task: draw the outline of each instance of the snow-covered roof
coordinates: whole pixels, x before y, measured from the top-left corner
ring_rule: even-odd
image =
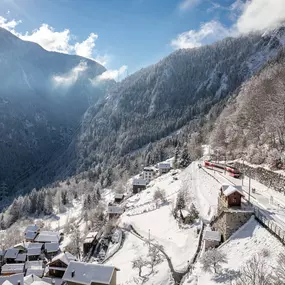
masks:
[[[220,232],[216,231],[205,231],[203,239],[205,240],[216,241],[220,242],[221,240],[221,236]]]
[[[67,265],[72,261],[76,260],[77,258],[68,252],[63,252],[59,254],[54,257],[53,258],[50,263],[54,262],[55,261],[59,260],[66,264]]]
[[[27,275],[32,275],[40,277],[42,277],[44,273],[44,268],[28,268],[26,272]],[[35,282],[31,283],[34,285]]]
[[[30,285],[35,281],[40,281],[41,279],[41,278],[35,275],[32,274],[28,275],[30,274],[26,274],[26,276],[24,278],[24,285]]]
[[[223,194],[226,196],[228,196],[235,192],[239,192],[242,196],[244,196],[242,188],[242,186],[225,185],[224,185],[222,185]]]
[[[84,241],[84,243],[91,243],[97,235],[99,233],[97,232],[89,232]]]
[[[154,172],[154,169],[151,167],[144,167],[144,171],[149,172]]]
[[[41,248],[37,247],[35,248],[28,248],[27,252],[27,256],[36,256],[41,254]]]
[[[6,252],[6,250],[1,250],[0,252],[0,256],[4,256]]]
[[[124,198],[124,194],[116,194],[115,197],[115,199],[123,199]]]
[[[170,169],[171,168],[171,164],[169,163],[159,163],[158,166],[159,169]]]
[[[145,179],[139,178],[135,178],[137,179],[133,179],[133,185],[144,186],[146,186],[147,183]]]
[[[40,250],[43,246],[43,244],[41,243],[29,243],[27,247],[28,249],[35,248],[40,248]]]
[[[48,285],[50,284],[42,280],[38,281],[35,281],[31,284],[34,285]]]
[[[29,240],[34,240],[37,234],[37,232],[32,231],[29,231],[25,232],[25,238]]]
[[[110,266],[94,264],[79,262],[72,261],[68,266],[62,280],[80,284],[88,285],[92,283],[106,284],[110,284],[113,275],[115,270],[119,270],[118,269],[112,266]]]
[[[57,252],[59,249],[59,243],[45,243],[45,249],[47,253]]]
[[[13,248],[19,248],[17,249],[21,248],[26,249],[30,243],[31,242],[23,242],[19,243],[13,246]]]
[[[10,283],[14,285],[18,285],[20,281],[20,285],[24,285],[24,274],[22,273],[18,274],[14,274],[9,276],[0,276],[0,284],[4,285],[5,281],[9,281]]]
[[[9,280],[5,280],[2,284],[3,285],[13,285]]]
[[[25,232],[25,233],[29,231],[36,232],[40,229],[37,225],[30,225],[26,227]]]
[[[19,252],[19,250],[14,248],[9,248],[6,252],[4,258],[7,259],[7,258],[11,259],[15,259],[17,256]]]
[[[121,214],[123,213],[123,209],[121,207],[117,206],[108,206],[108,213],[111,214],[109,213],[114,214]]]
[[[27,261],[25,265],[26,268],[34,269],[37,268],[43,268],[43,260],[39,260],[35,261]]]
[[[36,242],[50,243],[53,242],[59,242],[59,236],[54,234],[50,234],[50,232],[45,233],[41,232],[42,233],[39,233],[35,239]]]
[[[20,262],[25,262],[26,260],[27,254],[25,253],[19,253],[16,258],[15,261]]]
[[[24,272],[24,268],[25,264],[23,263],[17,263],[13,264],[4,264],[2,267],[1,274],[10,273],[20,273]]]
[[[60,278],[55,278],[43,277],[42,280],[50,284],[57,285],[61,285],[63,282],[64,281]]]

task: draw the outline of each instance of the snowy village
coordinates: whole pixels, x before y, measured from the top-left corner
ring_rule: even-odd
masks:
[[[223,284],[236,279],[239,273],[237,269],[246,262],[251,262],[250,266],[254,267],[263,262],[260,257],[271,259],[269,263],[284,264],[277,252],[283,251],[285,234],[282,213],[284,208],[280,201],[285,201],[285,196],[246,176],[230,162],[216,162],[211,159],[211,155],[206,155],[200,160],[192,163],[185,169],[176,168],[173,158],[153,166],[143,167],[141,173],[128,180],[123,191],[104,190],[105,196],[101,202],[105,204],[104,221],[99,228],[83,221],[79,214],[79,208],[84,207],[84,203],[77,202],[76,207],[68,219],[64,213],[61,218],[76,224],[80,231],[84,231],[84,235],[65,232],[66,226],[60,227],[56,218],[50,225],[54,225],[54,230],[43,229],[44,221],[39,219],[22,229],[21,242],[1,251],[1,280],[7,285],[25,284],[29,285],[66,284],[109,284],[113,285],[126,284],[161,284],[161,279],[170,284]],[[1,231],[2,238],[6,231]]]

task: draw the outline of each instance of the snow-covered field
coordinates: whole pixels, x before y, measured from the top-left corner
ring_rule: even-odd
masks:
[[[269,250],[269,256],[264,258],[265,262],[269,265],[273,267],[276,265],[276,260],[279,253],[284,251],[284,246],[273,236],[255,220],[253,218],[239,230],[226,242],[219,248],[227,254],[228,263],[223,266],[222,274],[214,274],[206,273],[201,269],[201,265],[197,263],[192,275],[187,278],[183,284],[200,285],[217,285],[215,284],[225,285],[229,284],[229,277],[231,272],[236,271],[248,260],[257,254],[261,255],[264,249]]]

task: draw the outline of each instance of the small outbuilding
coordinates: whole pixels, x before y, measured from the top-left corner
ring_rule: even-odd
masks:
[[[143,190],[147,188],[146,187],[147,183],[145,179],[139,178],[135,179],[133,179],[133,192],[134,194],[138,193]]]
[[[216,248],[214,247],[220,246],[219,245],[221,241],[221,236],[220,232],[216,231],[206,230],[203,237],[203,241],[205,250],[206,250],[210,248]]]
[[[169,163],[159,163],[158,166],[159,171],[160,175],[167,173],[171,170],[171,164]]]
[[[120,204],[124,199],[125,195],[124,197],[124,194],[116,194],[114,198],[114,203]]]
[[[123,208],[122,208],[118,206],[108,206],[108,211],[109,219],[117,218],[124,212]]]
[[[84,255],[87,255],[90,250],[94,244],[95,245],[97,242],[96,238],[98,233],[99,232],[89,232],[85,239],[83,243],[83,249]]]

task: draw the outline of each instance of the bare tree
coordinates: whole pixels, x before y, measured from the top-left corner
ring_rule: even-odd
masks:
[[[78,227],[75,227],[73,233],[71,237],[71,242],[67,245],[66,250],[77,257],[79,259],[80,259],[81,253],[81,248],[82,238],[79,230]]]
[[[211,272],[213,269],[214,273],[216,273],[221,269],[222,265],[227,263],[227,258],[225,253],[217,249],[209,249],[209,250],[205,252],[201,259],[201,262],[203,266],[203,270],[207,272]]]
[[[132,268],[134,269],[138,269],[139,271],[139,277],[143,277],[142,275],[142,271],[143,267],[147,266],[148,262],[141,257],[139,257],[135,259],[132,262]]]
[[[279,283],[276,284],[285,284],[285,255],[284,253],[280,253],[278,257],[278,265],[276,269],[275,268],[276,279],[277,279]]]
[[[161,253],[158,248],[154,246],[150,246],[149,249],[148,255],[149,263],[151,267],[151,273],[155,272],[154,271],[154,267],[159,264],[163,261],[163,257]]]
[[[265,259],[259,256],[261,255],[255,255],[252,259],[248,260],[242,268],[241,267],[240,273],[234,285],[272,285],[276,284],[277,285],[279,283],[275,283],[273,277],[271,273],[271,269],[267,266],[264,260]],[[280,283],[283,284],[285,283]]]
[[[160,200],[163,204],[166,200],[166,196],[165,191],[158,188],[157,188],[154,193],[153,199],[156,201],[156,205],[158,206],[158,203]]]

